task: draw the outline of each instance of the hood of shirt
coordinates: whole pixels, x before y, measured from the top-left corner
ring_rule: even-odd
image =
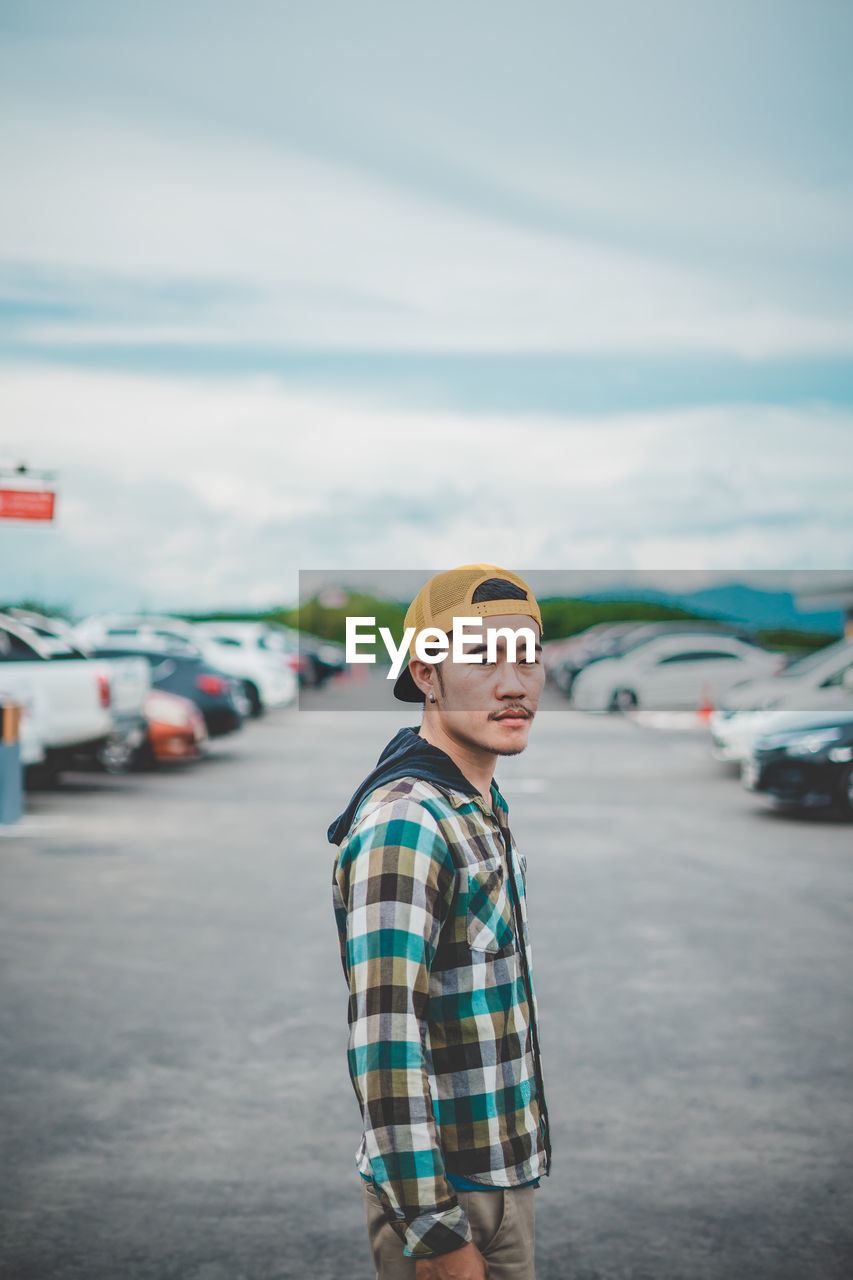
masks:
[[[460,792],[474,796],[479,794],[476,788],[463,774],[447,753],[429,743],[419,735],[419,726],[401,728],[382,751],[375,767],[357,788],[343,812],[328,827],[328,842],[340,845],[348,833],[360,804],[366,795],[375,788],[404,777],[412,777],[450,787]]]

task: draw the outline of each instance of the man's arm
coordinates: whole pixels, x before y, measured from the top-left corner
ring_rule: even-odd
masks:
[[[427,1258],[454,1252],[471,1241],[470,1224],[445,1176],[425,1061],[429,972],[435,955],[440,929],[451,907],[456,872],[435,818],[418,802],[403,798],[381,806],[360,822],[342,851],[338,880],[347,908],[346,967],[350,992],[349,1068],[364,1117],[366,1146],[378,1192],[394,1214],[406,1257]]]

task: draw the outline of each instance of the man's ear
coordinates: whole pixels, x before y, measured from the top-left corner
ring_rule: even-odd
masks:
[[[427,663],[417,658],[411,658],[408,664],[409,670],[413,680],[418,689],[423,693],[428,704],[431,700],[429,694],[435,694],[436,690],[435,680],[436,668],[435,664]]]

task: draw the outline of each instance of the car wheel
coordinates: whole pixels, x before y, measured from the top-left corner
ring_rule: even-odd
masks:
[[[853,765],[849,765],[842,772],[839,780],[838,791],[839,808],[846,818],[853,819]]]
[[[612,695],[609,708],[611,712],[618,712],[623,713],[636,709],[638,702],[636,694],[633,690],[626,688],[615,689]]]
[[[258,718],[263,714],[264,708],[257,686],[250,681],[243,681],[244,690],[250,704],[250,713],[253,718]]]
[[[97,750],[96,757],[101,767],[106,773],[116,775],[128,772],[132,767],[135,751],[129,743],[119,740],[109,740]]]

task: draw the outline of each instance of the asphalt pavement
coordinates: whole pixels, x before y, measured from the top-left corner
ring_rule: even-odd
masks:
[[[360,1120],[346,1069],[346,995],[331,910],[332,849],[324,831],[391,735],[417,712],[364,712],[365,685],[330,687],[244,728],[193,768],[129,777],[69,773],[61,790],[34,794],[20,832],[0,838],[0,1276],[17,1280],[370,1280],[355,1163]],[[655,727],[625,718],[583,716],[550,694],[532,729],[530,748],[498,768],[517,842],[528,858],[528,895],[555,1165],[537,1195],[539,1280],[850,1280],[853,1259],[853,826],[829,819],[780,817],[712,761],[700,723]]]

